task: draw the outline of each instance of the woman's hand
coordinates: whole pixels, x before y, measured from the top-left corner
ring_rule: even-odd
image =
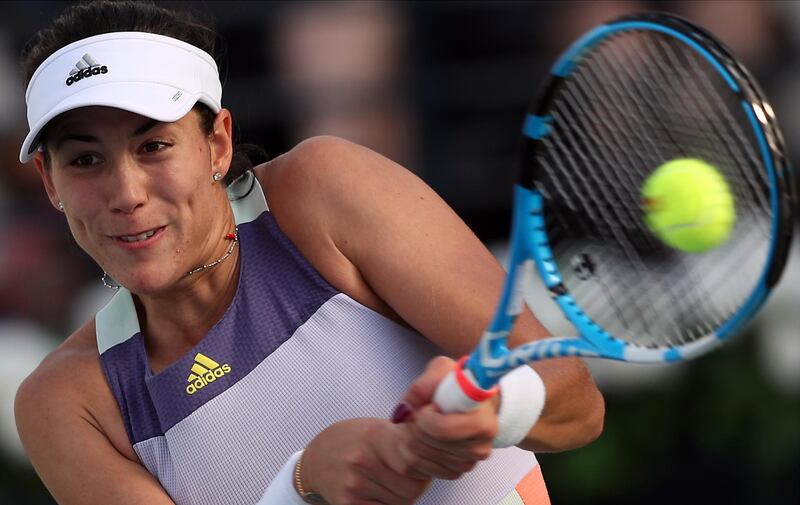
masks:
[[[409,440],[408,427],[396,425],[387,420],[364,418],[346,420],[332,425],[315,437],[305,450],[302,460],[301,477],[305,489],[320,494],[332,505],[402,505],[413,504],[430,486],[430,477],[402,464],[398,456],[398,449]]]
[[[395,421],[407,421],[398,425],[402,442],[398,446],[399,458],[395,459],[396,471],[414,475],[453,480],[472,469],[479,461],[487,459],[491,455],[492,443],[498,428],[496,414],[499,400],[497,395],[484,402],[471,412],[443,414],[431,400],[438,385],[449,372],[455,369],[456,363],[447,357],[437,357],[430,362],[425,370],[410,387],[403,399],[407,409],[406,419],[402,419],[404,406],[395,417]]]

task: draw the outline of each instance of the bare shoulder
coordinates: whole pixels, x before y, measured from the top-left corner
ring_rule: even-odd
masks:
[[[31,397],[38,399],[43,399],[50,396],[57,397],[67,396],[71,402],[77,398],[70,398],[74,395],[84,396],[85,385],[92,382],[100,371],[99,356],[96,346],[92,341],[94,334],[94,320],[81,327],[46,357],[29,377],[25,380],[20,388],[18,395],[21,400]]]
[[[259,167],[257,172],[271,205],[274,202],[280,205],[284,199],[294,201],[298,198],[319,202],[319,198],[327,195],[338,196],[340,191],[350,191],[357,189],[350,185],[360,175],[364,175],[365,170],[384,170],[390,166],[395,170],[404,170],[400,166],[370,149],[337,137],[329,136],[319,136],[304,140],[288,152]],[[359,187],[370,184],[370,180],[359,180]]]
[[[370,149],[337,137],[321,136],[305,140],[285,154],[260,167],[257,173],[265,191],[270,207],[280,225],[288,234],[305,235],[335,245],[338,251],[351,259],[353,241],[363,237],[369,226],[382,225],[393,217],[413,211],[423,218],[443,212],[453,213],[427,184],[410,171],[389,159]]]
[[[36,410],[55,401],[70,403],[81,400],[85,395],[83,386],[90,383],[99,370],[99,358],[96,347],[92,348],[89,343],[90,337],[94,335],[93,324],[87,322],[46,357],[20,387],[17,394],[18,409],[22,409],[24,414],[27,410]]]
[[[39,438],[38,433],[43,430],[51,430],[50,422],[53,418],[70,419],[79,419],[104,434],[120,452],[130,459],[136,459],[129,442],[119,410],[103,373],[95,340],[94,319],[81,327],[45,358],[32,374],[22,383],[16,395],[15,412],[19,431],[27,450],[34,450]]]
[[[262,185],[271,211],[281,229],[311,263],[334,287],[365,305],[397,321],[402,320],[375,292],[363,276],[350,253],[350,247],[356,235],[364,231],[356,218],[375,204],[375,197],[391,185],[390,179],[397,179],[400,174],[412,174],[392,161],[369,149],[337,137],[321,136],[305,140],[286,153],[256,168],[256,175]]]

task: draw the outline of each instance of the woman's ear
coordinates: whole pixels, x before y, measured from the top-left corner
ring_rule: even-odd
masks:
[[[52,178],[52,172],[47,166],[44,153],[41,151],[37,151],[34,155],[32,159],[35,167],[42,180],[45,190],[52,205],[59,211],[63,210],[60,199],[55,188]]]
[[[229,169],[233,153],[232,126],[232,117],[229,110],[223,108],[216,116],[214,122],[213,131],[209,137],[210,152],[211,158],[211,173],[218,172],[225,176]]]

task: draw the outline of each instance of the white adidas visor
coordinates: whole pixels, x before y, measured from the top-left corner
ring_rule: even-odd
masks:
[[[216,113],[221,109],[222,88],[216,63],[209,54],[194,46],[170,37],[142,32],[116,32],[93,36],[67,45],[50,56],[37,68],[30,81],[26,92],[27,116],[30,130],[23,143],[20,153],[20,161],[24,163],[30,160],[41,144],[41,133],[49,121],[63,112],[87,106],[104,106],[122,109],[162,122],[174,122],[185,116],[199,100]]]

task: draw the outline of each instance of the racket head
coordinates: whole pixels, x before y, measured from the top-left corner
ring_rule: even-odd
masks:
[[[788,255],[793,225],[793,178],[774,112],[751,75],[716,38],[701,28],[673,15],[649,13],[624,17],[589,31],[560,56],[528,114],[523,130],[523,158],[515,204],[514,247],[524,248],[562,311],[598,356],[636,362],[674,361],[698,356],[724,342],[747,324],[777,283]],[[665,245],[646,227],[641,202],[641,186],[655,168],[675,158],[700,158],[720,170],[735,198],[736,224],[727,242],[705,253],[686,253]],[[572,340],[547,351],[545,355],[593,355]],[[525,359],[542,357],[542,345]]]

